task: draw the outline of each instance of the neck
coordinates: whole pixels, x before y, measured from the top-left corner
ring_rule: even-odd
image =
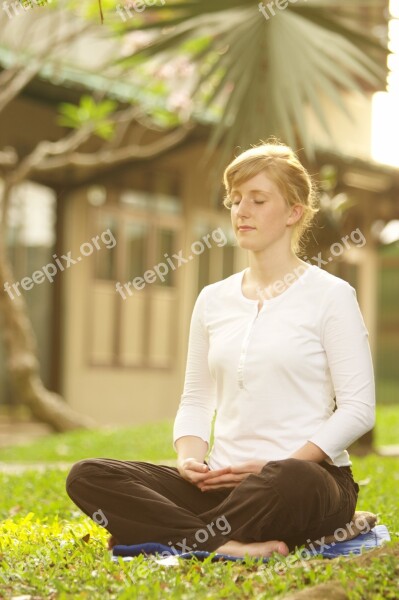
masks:
[[[302,273],[304,268],[308,268],[309,264],[298,258],[295,254],[291,252],[284,255],[280,253],[273,255],[272,254],[249,252],[249,276],[252,281],[257,283],[262,286],[267,286],[282,278],[288,273],[292,272],[298,269],[298,274]]]

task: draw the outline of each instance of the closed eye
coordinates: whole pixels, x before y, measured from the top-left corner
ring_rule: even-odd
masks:
[[[256,204],[264,204],[265,202],[265,200],[251,200]],[[235,200],[237,201],[232,201],[231,205],[238,205],[240,202],[240,200]]]

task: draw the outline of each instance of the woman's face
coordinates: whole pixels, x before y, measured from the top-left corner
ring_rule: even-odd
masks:
[[[264,172],[260,173],[238,186],[233,186],[231,193],[231,217],[233,229],[240,247],[255,251],[259,251],[271,246],[277,241],[286,236],[289,243],[292,231],[286,227],[297,219],[290,218],[293,209],[287,205],[277,186]]]

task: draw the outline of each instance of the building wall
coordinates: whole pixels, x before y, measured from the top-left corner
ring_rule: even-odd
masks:
[[[175,286],[161,286],[156,281],[130,296],[125,288],[125,300],[115,289],[115,281],[95,279],[96,261],[107,261],[106,252],[115,252],[104,248],[74,265],[63,274],[63,307],[62,390],[65,400],[74,408],[95,418],[99,424],[128,424],[171,418],[175,415],[183,388],[190,318],[194,303],[200,289],[209,282],[219,280],[246,266],[246,257],[240,249],[232,247],[229,210],[213,207],[214,201],[209,190],[204,190],[204,173],[197,168],[201,154],[199,147],[184,152],[184,158],[177,153],[152,164],[150,171],[144,166],[129,169],[103,182],[105,187],[110,186],[112,190],[105,205],[95,208],[88,203],[88,188],[82,188],[70,195],[65,203],[65,251],[71,251],[73,257],[78,257],[82,243],[91,241],[94,232],[101,233],[101,228],[94,226],[96,215],[114,211],[127,223],[139,224],[141,216],[139,212],[119,205],[120,189],[135,191],[146,184],[153,185],[142,173],[149,172],[154,180],[161,179],[163,173],[175,173],[180,185],[176,193],[181,202],[181,214],[162,218],[177,227],[172,249],[168,254],[179,253],[186,258],[192,254],[193,245],[198,254],[175,270],[173,274]],[[147,349],[147,366],[135,365],[135,348],[139,349],[143,326],[149,328],[149,347],[155,348],[154,355]],[[157,264],[155,251],[150,243],[150,254],[144,262],[146,270]],[[122,256],[128,243],[121,229],[115,239],[123,245]],[[172,325],[169,350],[164,342]],[[115,343],[118,351],[113,359],[110,349]],[[210,247],[206,246],[201,237],[207,234]],[[153,308],[146,317],[146,307],[149,303]],[[119,331],[115,338],[115,326]],[[122,257],[122,272],[125,265]]]
[[[160,337],[165,338],[171,319],[162,313],[166,305],[172,310],[174,333],[170,348],[170,366],[133,366],[129,364],[107,364],[107,350],[115,344],[114,322],[116,318],[125,319],[126,328],[123,332],[132,354],[139,336],[137,329],[142,322],[136,313],[147,308],[148,298],[139,293],[123,302],[118,297],[113,284],[98,280],[93,275],[106,253],[104,247],[58,275],[62,286],[62,303],[58,308],[62,316],[62,392],[66,402],[83,413],[93,416],[100,424],[121,425],[172,418],[175,414],[183,388],[190,318],[195,300],[202,286],[222,278],[247,266],[246,253],[229,245],[221,249],[214,245],[177,270],[175,295],[168,296],[168,289],[158,289],[159,297],[164,296],[164,301],[155,318]],[[184,256],[190,255],[190,246],[204,234],[220,227],[229,235],[229,212],[219,208],[221,198],[212,193],[206,182],[207,169],[200,166],[204,146],[193,144],[183,150],[171,152],[164,158],[118,170],[107,178],[98,177],[95,186],[107,186],[112,190],[136,191],[151,186],[157,187],[165,173],[174,174],[179,186],[172,193],[181,200],[180,220],[174,251],[182,250]],[[94,221],[104,207],[95,208],[88,203],[88,189],[83,187],[72,192],[62,194],[64,225],[64,237],[61,248],[57,248],[58,255],[70,252],[76,258],[80,252],[80,245],[103,231]],[[359,156],[369,151],[369,115],[367,101],[352,99],[352,109],[357,121],[357,133],[349,127],[345,118],[332,107],[328,108],[334,135],[342,151]],[[34,102],[33,123],[42,120],[41,108]],[[145,260],[145,269],[150,269],[156,262],[149,258]],[[362,292],[359,299],[361,303],[370,295]],[[114,196],[114,208],[121,210]],[[21,103],[18,114],[22,115],[24,107]],[[130,218],[126,207],[126,220]]]
[[[308,111],[308,117],[310,136],[317,144],[321,148],[340,152],[346,155],[361,158],[367,160],[371,159],[371,144],[372,108],[371,95],[366,93],[358,94],[342,94],[343,100],[347,108],[348,113],[343,112],[337,104],[325,97],[321,97],[321,104],[328,122],[331,134],[331,139],[323,129],[314,112]]]

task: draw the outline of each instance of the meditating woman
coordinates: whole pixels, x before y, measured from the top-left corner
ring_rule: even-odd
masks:
[[[85,459],[74,464],[67,478],[67,492],[75,503],[95,521],[101,513],[104,525],[112,535],[110,545],[158,542],[176,551],[206,550],[237,556],[268,557],[274,552],[286,555],[297,546],[330,535],[353,519],[359,488],[353,477],[347,447],[375,425],[375,390],[373,366],[366,329],[353,287],[348,282],[298,258],[301,242],[318,208],[311,178],[290,147],[274,143],[258,145],[242,153],[229,164],[223,177],[226,190],[225,206],[231,210],[231,222],[239,247],[247,251],[249,267],[202,289],[194,305],[190,329],[184,387],[174,426],[174,446],[177,452],[177,467],[105,458]],[[213,445],[208,457],[212,421],[216,410]]]

